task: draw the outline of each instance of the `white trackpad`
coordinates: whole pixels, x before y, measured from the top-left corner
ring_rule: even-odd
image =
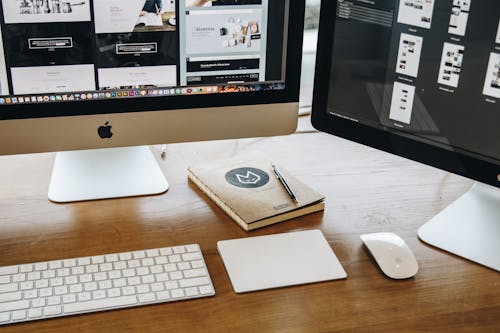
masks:
[[[341,279],[345,279],[347,275],[321,231],[317,230],[305,231],[223,241],[218,241],[218,249],[236,293],[240,293],[309,283]]]

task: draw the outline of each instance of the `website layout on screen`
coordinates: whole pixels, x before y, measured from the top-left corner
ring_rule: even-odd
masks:
[[[464,152],[500,160],[500,137],[497,132],[500,118],[500,0],[376,0],[372,1],[356,0],[344,1],[338,0],[335,28],[332,71],[337,74],[331,77],[328,110],[331,114],[451,149],[460,149]]]
[[[33,103],[115,98],[233,92],[284,89],[285,47],[284,43],[287,0],[177,0],[132,0],[1,0],[0,17],[0,104]]]

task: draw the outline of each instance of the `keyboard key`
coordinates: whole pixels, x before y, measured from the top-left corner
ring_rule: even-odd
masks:
[[[0,267],[0,275],[10,275],[18,273],[19,269],[18,266],[6,266],[4,267]]]
[[[0,302],[8,302],[12,301],[21,300],[23,295],[22,294],[21,292],[11,292],[13,293],[8,293],[0,294]]]
[[[162,292],[157,292],[157,294],[156,295],[158,300],[168,300],[170,297],[170,295],[168,291],[160,291]]]
[[[155,259],[155,263],[159,265],[167,264],[168,262],[168,261],[167,257],[163,256],[161,257],[156,257]]]
[[[48,269],[48,263],[46,262],[40,262],[42,263],[37,263],[34,265],[34,269],[37,271],[43,271]]]
[[[184,276],[187,278],[199,277],[208,275],[208,272],[204,269],[193,269],[191,270],[187,270],[183,272]]]
[[[175,264],[168,264],[164,265],[164,269],[166,273],[167,272],[177,271],[177,265]]]
[[[21,282],[26,281],[26,275],[25,273],[22,273],[14,275],[12,277],[12,282]]]
[[[49,285],[49,280],[47,279],[41,279],[43,280],[39,280],[35,281],[35,288],[39,289],[48,287]]]
[[[46,305],[46,299],[44,298],[39,298],[32,300],[31,306],[36,308],[41,307]]]
[[[69,303],[73,303],[76,302],[76,294],[67,294],[62,297],[62,302],[65,304]]]
[[[57,305],[61,304],[61,297],[59,296],[52,296],[47,299],[47,305],[51,306],[52,305]]]
[[[131,277],[135,276],[135,269],[129,268],[131,269],[127,269],[123,270],[123,276],[126,277]]]
[[[133,258],[136,259],[142,259],[146,257],[146,255],[144,251],[134,251],[132,254]]]
[[[0,313],[3,312],[18,310],[24,309],[28,309],[30,305],[30,301],[24,300],[19,300],[21,301],[9,302],[4,302],[0,303]]]
[[[0,285],[0,293],[5,293],[14,292],[19,290],[19,287],[17,283],[13,283],[11,284],[6,284]]]
[[[197,287],[193,287],[189,288],[186,288],[185,290],[186,296],[190,297],[195,296],[197,296],[199,294],[198,289]]]
[[[115,262],[118,261],[118,255],[116,254],[110,254],[105,256],[105,261],[109,263]]]
[[[184,290],[182,289],[175,289],[170,291],[171,293],[172,298],[180,298],[185,296]]]
[[[23,290],[28,290],[33,289],[34,285],[34,282],[32,281],[26,281],[28,282],[23,282],[19,284],[19,289],[25,291]]]
[[[152,258],[146,258],[141,260],[141,265],[144,266],[151,266],[155,264],[154,259]]]
[[[136,287],[137,293],[142,294],[142,293],[146,293],[150,292],[150,289],[149,285],[139,285],[137,286]]]
[[[94,264],[87,266],[86,267],[85,271],[87,274],[94,273],[95,273],[99,271],[99,269],[98,265]]]
[[[167,256],[172,254],[173,253],[171,248],[164,248],[159,250],[161,255],[163,256]]]
[[[12,320],[21,320],[26,319],[26,316],[27,314],[25,310],[19,310],[21,311],[16,311],[12,312]]]
[[[5,313],[0,313],[0,323],[5,322],[11,321],[10,320],[10,312],[3,312]]]
[[[175,247],[172,249],[174,254],[181,254],[186,252],[185,248],[183,247],[185,246],[177,246],[179,247]]]
[[[83,302],[91,300],[91,293],[87,292],[84,292],[77,294],[77,297],[79,302]]]
[[[121,296],[121,289],[119,288],[112,288],[114,289],[109,289],[107,292],[108,297],[113,298],[113,297],[117,297]]]
[[[114,269],[117,270],[122,270],[126,268],[127,266],[126,267],[126,262],[122,261],[119,261],[114,263]]]
[[[99,287],[99,289],[103,289],[103,290],[112,288],[113,286],[112,287],[112,282],[108,280],[104,280],[106,281],[102,281],[98,283]]]
[[[105,272],[113,270],[113,266],[112,263],[104,263],[99,265],[99,268],[101,272]]]
[[[62,263],[59,261],[52,261],[50,262],[49,263],[49,268],[52,270],[62,268]]]
[[[95,282],[88,282],[90,283],[85,283],[84,286],[84,290],[87,291],[94,291],[98,289],[97,283]]]
[[[44,312],[46,316],[48,316],[57,315],[62,313],[62,309],[61,306],[47,306]]]
[[[200,248],[198,244],[191,244],[193,245],[188,245],[186,246],[186,250],[189,252],[199,252],[200,250]]]
[[[132,286],[137,285],[139,285],[141,282],[139,277],[130,277],[132,278],[128,278],[127,281],[128,285]]]
[[[24,299],[33,299],[37,297],[38,291],[36,290],[27,290],[29,291],[25,291],[23,295],[24,297]]]
[[[200,252],[194,252],[192,253],[187,253],[182,255],[182,260],[185,261],[201,260],[202,258],[202,256]]]
[[[178,265],[178,269],[181,270],[186,270],[191,268],[191,266],[189,262],[181,262],[176,265]]]
[[[42,276],[44,279],[48,279],[53,278],[56,276],[56,272],[57,271],[53,270],[42,271]]]
[[[68,293],[68,287],[66,286],[58,286],[60,287],[55,287],[54,290],[54,294],[57,295],[63,295]]]
[[[100,300],[96,300],[85,302],[76,303],[65,305],[65,313],[75,313],[92,310],[109,309],[109,308],[137,304],[137,298],[134,294],[134,296],[126,296],[111,298]]]
[[[123,253],[119,254],[119,259],[123,261],[129,260],[132,259],[132,254],[130,253]]]
[[[158,249],[153,249],[151,250],[147,250],[146,252],[146,256],[149,257],[158,257],[160,254]]]
[[[138,296],[139,302],[144,303],[148,302],[152,302],[156,301],[156,298],[154,293],[148,293],[144,294],[141,294]]]
[[[83,291],[83,284],[74,284],[76,285],[71,285],[69,289],[70,291],[70,293],[79,293]]]
[[[94,281],[99,281],[106,280],[107,278],[107,273],[103,272],[97,272],[99,273],[94,273]]]
[[[122,294],[125,295],[132,295],[136,293],[135,288],[136,287],[132,287],[128,286],[130,287],[123,287],[122,290]]]
[[[78,278],[75,276],[68,276],[70,277],[65,277],[64,279],[64,283],[67,285],[72,285],[78,283]]]
[[[70,275],[70,269],[68,268],[61,268],[56,271],[57,276],[60,277],[65,277]]]
[[[122,277],[122,275],[121,271],[117,270],[113,271],[108,272],[109,279],[117,279]]]
[[[63,267],[68,268],[70,268],[76,266],[76,260],[74,259],[68,259],[63,261]]]
[[[0,276],[0,284],[6,284],[11,282],[11,280],[10,276],[6,275],[4,276]]]
[[[91,260],[92,264],[99,264],[104,263],[105,259],[104,256],[95,256],[91,257]]]
[[[39,271],[35,271],[35,272],[28,273],[27,276],[27,280],[30,281],[35,280],[39,280],[41,277],[41,273]]]
[[[33,265],[31,264],[23,264],[25,265],[20,265],[19,270],[21,273],[25,273],[32,272],[33,270]]]
[[[210,285],[206,285],[204,286],[200,286],[199,288],[200,292],[202,295],[211,294],[213,293],[213,289]]]
[[[92,299],[96,300],[101,299],[107,298],[106,297],[106,291],[102,290],[97,290],[92,293]]]
[[[81,258],[77,259],[77,264],[80,266],[86,266],[90,264],[91,262],[90,258],[86,257],[87,258]]]
[[[80,275],[85,273],[85,271],[84,267],[78,266],[77,267],[73,267],[71,270],[72,275]]]
[[[56,278],[50,279],[49,283],[51,287],[55,287],[60,286],[64,284],[63,278],[57,277],[59,278]]]
[[[150,284],[156,281],[155,280],[155,279],[153,275],[144,275],[146,276],[142,276],[141,280],[143,284]]]
[[[169,281],[165,282],[165,285],[166,289],[170,290],[173,289],[177,289],[178,287],[178,282],[176,281]]]
[[[122,287],[128,286],[127,285],[126,279],[122,278],[120,279],[113,280],[113,286],[117,288]]]
[[[176,263],[181,261],[181,256],[179,255],[170,255],[168,258],[169,262],[172,263]]]
[[[80,283],[82,283],[91,282],[92,280],[92,274],[83,274],[85,275],[80,275],[79,278]]]
[[[191,261],[191,264],[192,268],[203,268],[204,266],[204,264],[202,260],[194,260],[196,261]]]
[[[197,278],[194,278],[190,279],[180,280],[179,283],[182,288],[205,285],[210,283],[209,278],[207,277],[201,277]]]
[[[136,259],[132,259],[134,260],[129,260],[127,263],[127,264],[129,268],[136,268],[140,267],[140,261]]]
[[[173,280],[177,280],[182,279],[183,275],[182,276],[182,272],[178,271],[174,271],[176,272],[171,272],[170,275],[170,279]]]
[[[156,281],[161,282],[167,281],[169,280],[169,276],[168,273],[159,273],[161,274],[156,274],[155,277]]]
[[[48,297],[53,295],[53,289],[49,287],[50,288],[44,288],[39,290],[39,296],[42,297]]]
[[[31,318],[38,318],[42,316],[42,309],[40,308],[33,308],[35,309],[30,309],[28,312],[28,317]]]
[[[164,284],[159,282],[151,284],[151,290],[155,292],[159,291],[163,291],[165,288]]]

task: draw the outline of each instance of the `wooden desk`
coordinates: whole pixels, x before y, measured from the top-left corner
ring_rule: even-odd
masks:
[[[0,264],[5,265],[160,247],[198,242],[204,252],[217,294],[212,298],[150,306],[14,325],[0,328],[2,332],[330,332],[400,332],[405,331],[500,332],[500,275],[496,272],[427,246],[417,239],[417,228],[467,190],[472,183],[460,177],[323,134],[311,133],[275,138],[169,145],[167,160],[159,161],[172,186],[169,192],[160,196],[60,205],[48,202],[46,198],[54,154],[0,157]],[[268,153],[294,174],[327,196],[327,208],[324,212],[286,222],[247,234],[193,186],[187,183],[186,168],[193,163],[227,156],[244,149],[259,149]],[[347,280],[286,288],[240,295],[234,293],[216,249],[218,240],[302,230],[318,228],[323,231],[349,275]],[[359,234],[378,231],[393,231],[401,235],[414,251],[420,264],[420,272],[414,279],[397,282],[385,278],[367,254],[359,238]],[[159,155],[159,146],[153,150]]]

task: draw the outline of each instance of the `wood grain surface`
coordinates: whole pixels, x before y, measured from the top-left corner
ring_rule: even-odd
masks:
[[[306,133],[283,137],[169,145],[166,160],[159,159],[160,147],[152,147],[171,185],[167,193],[159,196],[121,199],[60,205],[48,202],[47,194],[54,154],[0,157],[0,265],[7,265],[195,243],[200,243],[216,290],[216,297],[18,324],[0,328],[1,332],[292,332],[411,332],[415,331],[500,332],[500,275],[491,270],[428,246],[418,240],[417,229],[467,190],[473,184],[469,180],[429,167],[320,133]],[[291,173],[327,196],[326,211],[246,233],[193,185],[187,182],[186,170],[189,165],[213,159],[230,156],[236,152],[256,149],[266,152]],[[216,249],[219,240],[295,231],[321,228],[349,276],[346,280],[293,287],[240,295],[234,293]],[[359,239],[361,233],[392,231],[403,237],[414,252],[420,265],[420,272],[414,279],[395,281],[386,278],[376,266]]]

